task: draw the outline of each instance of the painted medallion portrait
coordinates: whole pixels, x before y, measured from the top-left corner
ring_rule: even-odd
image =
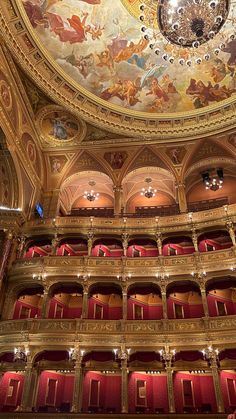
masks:
[[[228,19],[228,10],[221,9],[220,14],[214,17],[215,10],[209,10],[207,23],[203,20],[193,23],[192,30],[200,40],[193,48],[182,48],[183,39],[178,34],[179,26],[173,21],[172,42],[167,42],[165,32],[154,45],[150,43],[150,27],[157,31],[157,1],[145,0],[146,12],[144,21],[149,31],[142,33],[141,0],[117,0],[111,4],[111,0],[21,0],[25,11],[38,38],[62,70],[90,95],[95,95],[97,99],[119,107],[149,113],[170,113],[190,111],[212,105],[236,96],[236,38],[228,21],[234,21],[236,17],[235,5],[230,3],[230,19]],[[74,127],[60,115],[54,115],[47,123],[48,134],[60,141],[66,141],[72,136]],[[177,10],[180,16],[182,12],[191,13],[190,2],[197,11],[198,3],[180,0],[184,5]],[[214,31],[209,30],[209,41],[204,40],[204,31],[211,18]],[[164,15],[162,23],[167,25]],[[175,1],[169,3],[174,7]],[[180,48],[175,47],[179,41]],[[179,16],[180,23],[184,19]],[[201,0],[202,5],[207,0]],[[226,41],[221,42],[222,36]]]
[[[66,113],[61,111],[52,111],[45,116],[41,123],[42,127],[43,135],[53,140],[57,140],[61,142],[67,141],[73,139],[78,133],[79,127],[77,121],[73,117]]]

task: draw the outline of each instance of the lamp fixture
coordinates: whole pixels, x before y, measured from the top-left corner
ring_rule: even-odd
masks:
[[[219,351],[218,349],[214,349],[211,345],[205,348],[201,351],[203,355],[204,360],[208,360],[206,361],[210,362],[214,360],[216,360],[217,363],[219,360]]]
[[[84,193],[83,197],[89,201],[92,202],[96,200],[98,200],[99,194],[100,193],[96,193],[92,188],[94,185],[95,187],[96,183],[95,181],[89,181],[88,185],[92,187],[91,188],[90,190],[88,191],[84,191]]]
[[[75,361],[79,358],[82,359],[85,352],[85,350],[78,350],[78,348],[70,348],[70,350],[68,352],[69,356],[69,360],[71,361]]]
[[[152,187],[151,184],[149,187],[148,184],[152,182],[152,179],[150,178],[146,178],[145,181],[147,183],[147,187],[146,188],[142,188],[141,192],[141,196],[144,196],[149,199],[155,197],[156,195],[157,190]]]
[[[212,170],[209,169],[201,174],[202,176],[203,182],[205,186],[205,189],[208,190],[216,191],[222,188],[223,187],[224,175],[222,167],[217,169],[210,169]]]
[[[140,14],[139,18],[141,22],[140,28],[145,40],[149,42],[149,46],[156,54],[161,56],[163,60],[171,64],[177,62],[181,65],[191,66],[193,63],[198,65],[205,61],[209,60],[215,55],[217,56],[227,48],[227,43],[236,39],[235,28],[235,0],[159,0],[155,1],[143,0],[140,6]],[[221,30],[224,25],[225,31]]]
[[[168,366],[172,366],[172,364],[175,360],[176,350],[174,349],[170,350],[169,348],[164,348],[160,350],[159,351],[161,361],[163,361],[164,362],[166,367]]]
[[[113,350],[113,351],[115,355],[115,360],[119,359],[124,360],[129,360],[129,356],[131,351],[131,348],[120,347],[122,348],[118,349],[116,348],[114,349]]]
[[[15,361],[19,361],[26,362],[27,361],[27,357],[29,354],[29,350],[24,348],[25,347],[18,347],[14,348],[14,363]]]

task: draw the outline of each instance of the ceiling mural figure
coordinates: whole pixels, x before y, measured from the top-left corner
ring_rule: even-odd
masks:
[[[53,112],[47,116],[43,121],[43,129],[44,127],[46,133],[54,139],[61,140],[68,140],[75,136],[78,130],[78,124],[74,121],[67,115],[57,112]]]
[[[178,64],[172,65],[172,57],[175,46],[170,43],[166,44],[164,37],[159,39],[158,50],[152,50],[148,37],[141,30],[142,26],[139,18],[141,1],[120,0],[113,3],[111,9],[109,0],[21,0],[36,34],[56,62],[81,88],[85,89],[88,95],[92,94],[103,100],[116,106],[143,112],[154,113],[171,113],[189,111],[220,102],[231,97],[236,94],[235,51],[235,39],[229,36],[229,28],[226,24],[220,29],[227,41],[218,48],[218,33],[208,42],[198,47],[208,49],[208,43],[214,54],[202,54],[206,57],[199,66],[196,58],[194,62],[189,59],[189,48],[182,48],[178,60],[184,67]],[[67,140],[66,128],[55,116],[53,136],[60,140]],[[151,8],[148,24],[157,25]],[[159,50],[165,53],[159,55],[155,52]],[[193,55],[197,57],[197,48]],[[147,5],[152,4],[146,0]]]
[[[72,115],[64,111],[61,107],[54,105],[49,105],[41,109],[37,114],[36,124],[40,132],[40,138],[44,147],[51,147],[55,148],[69,146],[71,147],[78,144],[84,136],[86,132],[86,126],[84,122],[76,118]]]

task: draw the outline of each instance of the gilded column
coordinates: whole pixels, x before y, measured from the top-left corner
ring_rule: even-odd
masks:
[[[210,363],[211,368],[215,392],[217,407],[218,413],[222,413],[225,412],[223,399],[220,385],[220,381],[218,367],[216,358],[215,356],[211,358]]]
[[[127,320],[127,286],[124,286],[122,290],[122,296],[123,312],[123,320]]]
[[[26,238],[25,236],[22,236],[18,238],[17,253],[17,259],[23,258],[25,250]]]
[[[163,312],[163,318],[166,319],[168,318],[167,305],[166,287],[166,284],[164,280],[161,280],[161,285],[160,283],[161,291],[162,300]]]
[[[56,255],[59,243],[59,240],[57,234],[55,234],[51,242],[52,250],[52,255]]]
[[[88,285],[84,285],[83,291],[83,295],[82,310],[82,318],[85,319],[88,317]]]
[[[236,246],[236,242],[234,229],[234,225],[232,221],[231,220],[227,220],[226,225],[228,231],[232,242],[233,246]]]
[[[185,191],[185,184],[183,183],[179,183],[175,186],[177,187],[177,191],[179,207],[180,212],[183,213],[187,212],[188,208],[187,207],[187,203]]]
[[[54,218],[57,216],[58,210],[59,199],[60,189],[56,189],[49,191],[45,192],[43,196],[43,200],[44,214],[45,218]]]
[[[128,244],[129,237],[128,233],[124,231],[122,234],[122,240],[123,252],[125,257],[127,256],[127,252]]]
[[[122,387],[121,396],[121,412],[124,413],[128,413],[128,376],[127,359],[122,359],[121,362]]]
[[[15,306],[16,294],[13,290],[9,289],[5,294],[6,296],[4,302],[2,313],[2,318],[3,320],[8,319],[12,319],[13,315],[14,307]]]
[[[209,313],[207,300],[206,291],[205,287],[200,287],[202,302],[204,311],[204,315],[205,317],[209,317]]]
[[[32,396],[34,391],[34,388],[36,384],[36,380],[34,380],[35,376],[33,373],[33,365],[32,361],[30,357],[26,364],[25,369],[24,384],[23,388],[22,399],[20,409],[22,411],[28,411],[28,412],[32,411],[32,410],[34,399]]]
[[[114,198],[114,214],[115,216],[119,216],[121,214],[122,210],[122,187],[120,186],[113,186]]]
[[[87,236],[88,253],[89,258],[90,257],[92,253],[93,242],[94,236],[94,232],[91,230],[89,230]]]
[[[49,295],[49,286],[45,286],[43,294],[43,297],[41,311],[41,318],[47,318],[47,314],[48,314],[50,298]]]
[[[8,264],[10,253],[13,242],[14,237],[14,233],[10,230],[6,232],[5,238],[3,244],[3,248],[1,249],[0,268],[0,284],[1,284]]]
[[[78,413],[81,412],[82,406],[82,399],[83,379],[82,356],[79,353],[75,362],[75,367],[74,372],[75,370],[74,379],[73,397],[72,402],[72,407],[71,411],[74,413]]]
[[[192,232],[192,240],[194,247],[195,252],[199,252],[198,245],[198,235],[197,235],[195,227],[193,225]]]
[[[174,396],[173,379],[173,370],[170,364],[166,366],[167,378],[167,384],[168,394],[169,412],[171,413],[175,413],[175,401]]]
[[[161,232],[157,232],[156,237],[156,241],[158,249],[159,256],[162,256],[162,236]]]

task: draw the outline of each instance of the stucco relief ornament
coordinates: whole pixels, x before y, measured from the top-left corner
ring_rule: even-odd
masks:
[[[74,116],[68,113],[63,110],[58,106],[49,105],[44,108],[38,113],[37,118],[37,124],[40,131],[40,136],[41,140],[45,146],[58,147],[65,145],[73,145],[78,143],[84,136],[86,132],[86,126],[84,122],[76,119]],[[56,167],[55,162],[53,168],[55,172],[60,171],[59,162]]]
[[[10,111],[12,108],[12,98],[11,89],[10,87],[5,80],[1,80],[0,83],[0,100],[2,104],[7,111]]]

